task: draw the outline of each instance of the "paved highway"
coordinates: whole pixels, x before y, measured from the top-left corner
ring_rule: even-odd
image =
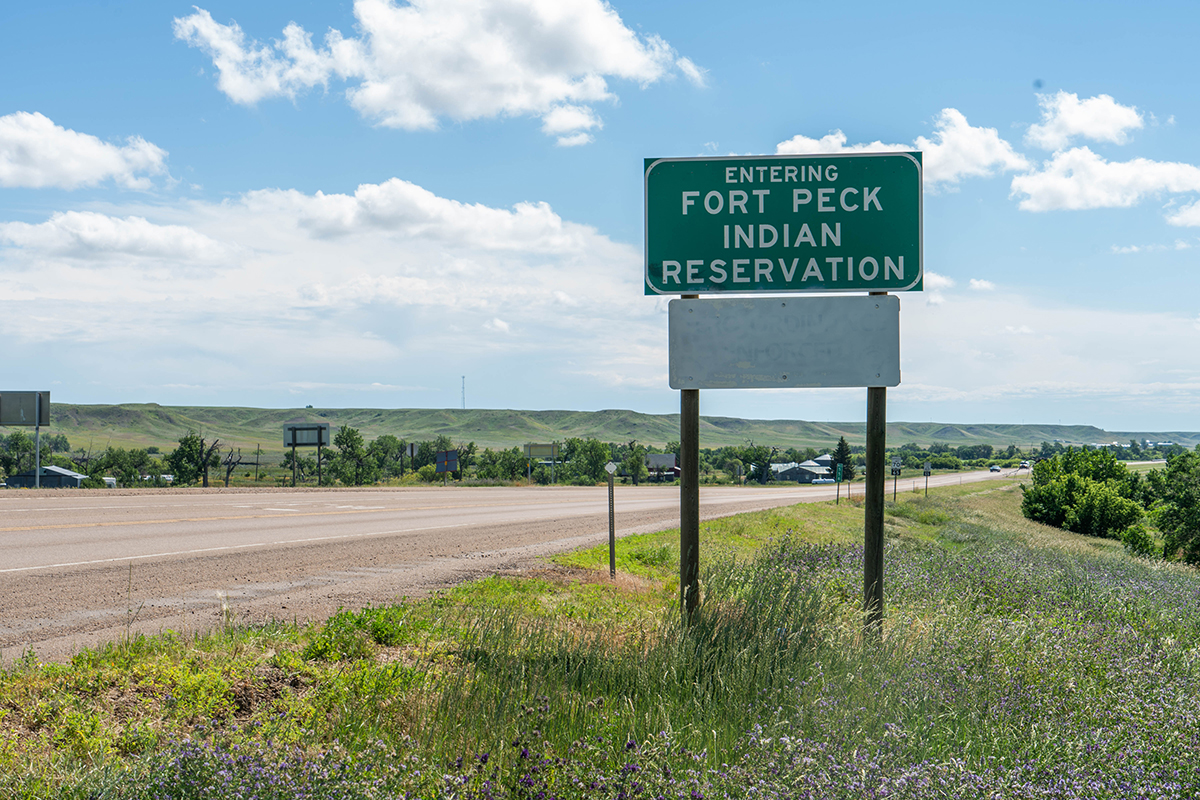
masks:
[[[426,593],[469,578],[535,564],[538,556],[607,540],[607,490],[602,487],[428,488],[339,490],[144,490],[137,492],[56,490],[0,492],[0,660],[7,662],[31,646],[41,658],[59,660],[79,649],[132,633],[205,629],[229,613],[247,620],[321,618],[336,610]],[[834,486],[702,487],[701,514],[704,519],[772,507],[834,498]],[[665,529],[678,525],[678,487],[617,488],[618,535]],[[932,477],[931,486],[999,477],[982,472]]]

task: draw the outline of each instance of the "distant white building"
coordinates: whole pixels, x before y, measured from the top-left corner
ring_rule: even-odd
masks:
[[[783,481],[793,481],[803,484],[808,484],[819,478],[830,478],[832,470],[830,466],[819,463],[821,456],[817,459],[809,460],[800,463],[792,462],[781,464],[772,464],[771,468],[774,480]]]

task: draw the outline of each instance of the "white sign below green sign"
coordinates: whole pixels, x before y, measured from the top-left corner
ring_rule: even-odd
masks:
[[[645,159],[646,234],[645,293],[649,295],[748,292],[912,291],[922,289],[922,165],[920,152],[859,154]]]

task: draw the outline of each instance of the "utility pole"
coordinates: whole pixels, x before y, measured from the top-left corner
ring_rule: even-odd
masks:
[[[462,378],[462,409],[465,410],[465,374]]]

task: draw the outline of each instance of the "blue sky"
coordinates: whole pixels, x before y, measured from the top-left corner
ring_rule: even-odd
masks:
[[[668,388],[665,301],[642,296],[642,158],[899,148],[925,151],[925,291],[902,295],[902,384],[888,393],[891,420],[1090,423],[1116,430],[1200,429],[1200,313],[1195,272],[1200,240],[1200,102],[1194,89],[1196,8],[1184,3],[967,4],[618,2],[586,0],[361,1],[334,3],[139,2],[7,4],[1,12],[0,165],[0,331],[4,344],[3,389],[50,388],[56,401],[326,407],[459,407],[462,375],[469,407],[677,410],[678,396]],[[704,391],[702,414],[853,421],[866,413],[863,390]]]

